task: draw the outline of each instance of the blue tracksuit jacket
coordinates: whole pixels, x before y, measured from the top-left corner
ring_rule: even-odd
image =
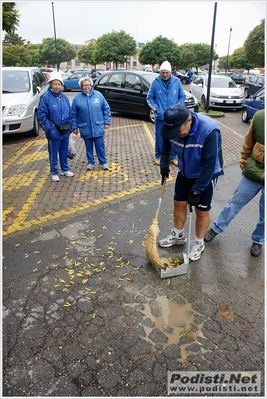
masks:
[[[164,120],[164,113],[167,108],[171,105],[180,103],[184,104],[186,97],[186,95],[184,91],[181,83],[179,79],[172,74],[168,82],[168,85],[166,85],[160,75],[155,78],[150,87],[147,97],[147,102],[150,107],[156,112],[155,116],[157,120]]]
[[[209,116],[191,112],[192,114],[193,120],[190,132],[186,137],[182,138],[176,137],[173,139],[163,139],[162,154],[160,165],[162,169],[168,167],[171,148],[178,157],[178,168],[183,175],[188,178],[197,179],[192,188],[193,191],[199,194],[206,188],[214,176],[215,177],[224,174],[223,169],[223,160],[221,142],[221,137],[219,125]]]

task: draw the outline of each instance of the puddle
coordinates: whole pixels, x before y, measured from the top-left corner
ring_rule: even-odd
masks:
[[[198,326],[197,332],[195,324],[193,327],[195,313],[190,303],[179,304],[174,299],[169,299],[165,296],[157,296],[156,298],[151,300],[145,304],[143,302],[143,308],[141,312],[154,323],[156,328],[157,328],[168,338],[168,342],[163,346],[173,344],[180,345],[181,353],[181,362],[186,361],[188,351],[187,348],[191,343],[195,341],[197,336],[203,336],[201,330],[201,326]],[[186,338],[193,339],[182,345],[179,342],[184,333],[186,333]],[[153,329],[151,327],[143,326],[146,332],[147,338]]]
[[[191,304],[187,303],[183,305],[177,303],[176,301],[169,299],[165,296],[157,296],[157,298],[150,301],[146,304],[143,304],[144,308],[142,311],[146,316],[154,322],[156,327],[165,334],[168,338],[168,345],[173,343],[177,344],[184,330],[191,330],[192,326],[191,326],[194,321],[194,312],[192,309]]]

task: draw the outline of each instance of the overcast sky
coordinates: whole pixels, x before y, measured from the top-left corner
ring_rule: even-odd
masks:
[[[54,13],[57,38],[63,38],[73,44],[84,44],[85,40],[97,39],[106,33],[122,30],[131,35],[136,41],[145,43],[160,35],[174,40],[176,44],[181,45],[187,42],[211,44],[215,2],[211,1],[159,1],[155,0],[147,1],[138,0],[134,1],[63,1],[59,0],[54,2],[46,1],[15,1],[20,14],[20,26],[16,32],[24,39],[33,43],[41,43],[43,38],[54,37],[53,8]],[[227,56],[230,34],[230,30],[232,26],[229,55],[237,48],[242,47],[249,33],[262,21],[266,14],[266,2],[254,1],[217,1],[217,6],[214,45],[219,56]]]

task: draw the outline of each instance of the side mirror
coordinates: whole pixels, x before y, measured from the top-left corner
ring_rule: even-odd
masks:
[[[140,91],[141,93],[142,89],[140,85],[136,85],[135,87],[134,85],[134,90],[139,91]]]

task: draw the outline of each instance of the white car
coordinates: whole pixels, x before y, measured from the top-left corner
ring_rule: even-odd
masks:
[[[29,132],[31,136],[38,136],[39,132],[38,130],[37,111],[41,94],[47,90],[48,84],[41,70],[35,67],[2,67],[2,134],[23,133]]]
[[[209,107],[212,108],[237,109],[242,109],[243,104],[245,99],[243,91],[239,87],[232,79],[226,76],[220,75],[211,75],[210,95],[209,100]],[[206,106],[207,96],[208,76],[199,76],[191,82],[190,87],[190,91],[197,99],[200,103],[203,108],[207,107]]]

